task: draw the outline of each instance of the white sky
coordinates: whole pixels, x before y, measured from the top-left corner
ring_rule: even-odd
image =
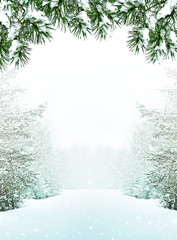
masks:
[[[158,65],[149,64],[145,61],[144,56],[136,56],[132,53],[130,53],[126,45],[126,30],[122,30],[118,29],[109,40],[100,42],[90,38],[86,41],[75,39],[68,33],[56,32],[53,41],[45,46],[38,46],[33,48],[30,63],[23,69],[19,70],[18,75],[30,89],[32,94],[31,100],[41,102],[45,99],[49,99],[49,109],[50,117],[59,143],[63,148],[68,147],[74,144],[94,146],[99,145],[106,145],[114,147],[123,147],[127,142],[127,137],[132,125],[135,114],[135,104],[136,100],[143,101],[148,104],[159,103],[161,100],[154,90],[162,84],[164,76],[163,68]]]

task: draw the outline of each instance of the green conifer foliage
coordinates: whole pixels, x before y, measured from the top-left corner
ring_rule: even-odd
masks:
[[[121,27],[125,25],[130,27],[128,43],[129,49],[137,54],[141,49],[146,56],[147,60],[153,63],[161,59],[174,58],[177,50],[176,38],[177,32],[176,27],[177,5],[176,1],[166,0],[157,1],[155,0],[136,0],[132,1],[102,0],[14,0],[0,0],[0,70],[5,69],[10,63],[15,63],[16,67],[23,66],[29,61],[31,46],[30,44],[43,44],[48,40],[52,40],[52,31],[59,27],[62,31],[67,29],[76,37],[86,39],[89,33],[93,35],[98,39],[104,39],[117,27]]]

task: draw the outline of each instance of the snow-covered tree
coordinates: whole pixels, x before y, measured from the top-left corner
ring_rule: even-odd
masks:
[[[18,207],[22,199],[29,196],[29,193],[36,185],[40,178],[37,162],[39,165],[39,151],[34,141],[33,131],[36,134],[41,134],[38,130],[40,124],[40,120],[45,110],[45,105],[39,105],[35,109],[20,103],[23,102],[23,96],[24,90],[19,88],[20,87],[13,86],[13,79],[8,79],[9,74],[0,77],[0,210],[6,210]],[[40,142],[41,146],[45,142]]]
[[[1,154],[3,157],[0,161],[0,211],[2,211],[17,208],[22,201],[22,200],[25,196],[27,191],[36,181],[36,174],[34,170],[32,169],[31,165],[33,160],[33,156],[29,154],[25,154],[20,152],[16,152],[15,148],[14,150],[13,148],[13,152],[8,152],[8,148],[5,154],[1,152]]]
[[[176,26],[177,4],[177,0],[124,0],[120,1],[114,0],[14,0],[0,0],[0,68],[3,69],[10,63],[14,62],[16,66],[23,66],[28,62],[31,49],[30,44],[41,44],[52,38],[51,31],[58,27],[63,30],[69,29],[73,36],[86,38],[88,34],[93,34],[96,38],[105,39],[115,27],[130,26],[128,45],[131,51],[137,53],[141,50],[145,53],[149,61],[154,62],[162,58],[174,58],[177,47],[176,39],[177,33]]]
[[[137,198],[143,198],[148,199],[156,196],[156,192],[155,189],[149,181],[148,176],[148,174],[152,167],[152,164],[148,161],[147,160],[147,151],[149,150],[149,146],[153,143],[152,134],[152,129],[151,124],[148,123],[144,121],[140,121],[136,126],[132,134],[132,138],[129,151],[128,152],[128,160],[125,165],[126,169],[124,178],[124,183],[122,189],[127,195],[133,196]]]
[[[44,117],[43,121],[37,122],[34,123],[34,127],[32,129],[30,125],[33,144],[33,145],[37,151],[36,156],[37,159],[34,163],[33,167],[36,169],[37,173],[37,180],[34,185],[29,192],[29,196],[36,199],[40,199],[59,194],[61,190],[61,176],[63,171],[63,167],[61,163],[62,162],[61,157],[61,155],[56,153],[58,151],[59,147],[55,148],[53,145],[54,140],[53,140],[51,131],[48,123]]]
[[[177,147],[176,145],[177,139],[177,83],[175,80],[174,83],[162,90],[166,97],[166,102],[165,106],[161,109],[153,109],[147,108],[143,105],[139,106],[139,109],[143,118],[151,124],[153,141],[149,142],[149,147],[146,152],[147,154],[146,161],[151,162],[152,166],[150,170],[147,174],[149,182],[153,185],[158,192],[159,197],[162,201],[164,206],[168,207],[168,208],[177,210]]]

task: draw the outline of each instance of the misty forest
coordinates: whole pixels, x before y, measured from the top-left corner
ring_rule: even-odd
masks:
[[[177,0],[153,1],[80,0],[76,1],[52,0],[21,0],[15,1],[1,0],[0,5],[0,172],[0,240],[66,240],[177,240],[177,70],[176,66],[177,36],[176,24]]]
[[[54,146],[54,137],[47,117],[47,102],[31,107],[25,99],[26,90],[20,87],[15,80],[15,74],[12,72],[8,72],[1,75],[1,166],[1,200],[0,205],[1,211],[4,211],[20,207],[25,199],[42,199],[60,194],[63,189],[121,189],[124,193],[137,198],[150,199],[159,199],[162,206],[171,209],[177,210],[177,206],[176,151],[176,119],[177,79],[172,72],[171,82],[163,88],[159,90],[163,96],[164,100],[163,106],[159,108],[151,108],[137,102],[137,110],[139,114],[138,120],[132,130],[129,145],[123,149],[102,146],[98,146],[92,149],[87,146],[80,146],[74,145],[67,149],[63,149],[58,146]]]

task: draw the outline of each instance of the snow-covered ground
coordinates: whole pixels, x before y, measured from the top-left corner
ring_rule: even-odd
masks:
[[[130,240],[173,240],[177,239],[177,212],[158,207],[152,200],[140,200],[130,197],[122,195],[119,190],[64,190],[61,195],[43,200],[31,200],[27,202],[25,207],[15,210],[0,213],[0,240],[43,240],[47,239],[52,240]]]

